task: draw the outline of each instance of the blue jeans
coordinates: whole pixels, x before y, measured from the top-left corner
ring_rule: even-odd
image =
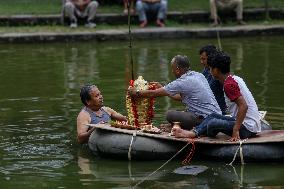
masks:
[[[200,124],[193,129],[197,136],[204,135],[211,137],[215,137],[219,132],[223,133],[229,136],[232,136],[233,128],[235,124],[236,121],[235,118],[217,114],[215,113],[213,113],[206,117],[206,119]],[[247,128],[243,125],[242,125],[239,131],[240,137],[242,139],[249,138],[254,136],[257,134],[245,129]]]
[[[136,4],[136,10],[138,14],[140,23],[141,22],[143,21],[147,21],[146,12],[147,14],[147,12],[152,14],[157,15],[157,19],[161,20],[165,20],[166,16],[167,8],[167,0],[161,0],[160,2],[154,3],[148,3],[140,1],[137,1]]]

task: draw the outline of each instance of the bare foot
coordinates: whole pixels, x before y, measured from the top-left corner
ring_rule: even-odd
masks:
[[[215,21],[209,26],[214,27],[215,27],[219,25],[218,21]]]
[[[196,136],[195,132],[191,131],[193,130],[190,131],[184,130],[180,128],[174,128],[173,127],[172,132],[176,138],[195,138]]]
[[[147,23],[147,21],[142,21],[139,26],[141,27],[139,28],[143,28],[146,27]]]
[[[124,9],[123,12],[124,15],[127,15],[128,13],[128,9]]]
[[[159,27],[165,27],[165,26],[164,22],[159,19],[158,20],[157,18],[156,23]]]
[[[246,21],[245,23],[243,20],[239,20],[237,21],[238,25],[246,25]]]

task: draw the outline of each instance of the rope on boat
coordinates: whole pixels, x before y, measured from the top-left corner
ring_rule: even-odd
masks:
[[[189,142],[183,147],[175,154],[168,160],[157,169],[153,172],[145,177],[133,187],[133,189],[137,187],[137,186],[141,184],[146,180],[153,175],[159,170],[162,168],[173,159],[180,153],[190,144],[192,143]]]
[[[189,139],[188,142],[188,144],[191,144],[192,146],[188,155],[182,162],[183,165],[187,165],[191,163],[190,162],[193,157],[195,150],[195,140],[193,139]]]
[[[131,153],[133,141],[136,136],[136,131],[135,131],[132,136],[131,140],[128,151],[128,160],[131,161]]]
[[[231,165],[231,167],[236,158],[236,156],[239,150],[240,152],[241,164],[244,165],[245,163],[244,164],[244,159],[243,155],[242,144],[248,139],[243,139],[245,140],[239,140],[239,146],[236,151],[234,155],[233,160],[228,164]]]

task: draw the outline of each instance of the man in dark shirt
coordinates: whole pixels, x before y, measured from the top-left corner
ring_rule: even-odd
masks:
[[[223,115],[227,114],[226,113],[226,106],[223,89],[223,85],[217,80],[214,79],[210,72],[207,62],[210,57],[210,55],[214,54],[217,50],[217,49],[214,45],[210,45],[210,44],[201,48],[199,52],[200,56],[200,61],[204,68],[204,69],[202,72],[202,73],[205,77],[206,78],[215,97],[221,110]]]

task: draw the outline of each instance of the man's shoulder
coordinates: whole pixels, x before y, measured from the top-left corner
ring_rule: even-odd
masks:
[[[80,119],[90,117],[90,115],[83,107],[78,114],[77,119],[77,120]]]

